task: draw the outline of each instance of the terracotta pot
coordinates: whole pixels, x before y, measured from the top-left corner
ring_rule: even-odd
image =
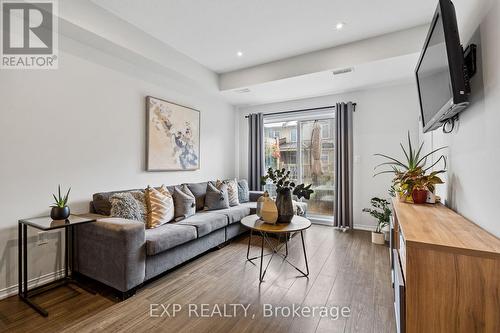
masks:
[[[380,244],[381,245],[385,244],[385,240],[384,233],[371,232],[372,239],[372,243],[376,244]]]
[[[412,198],[414,203],[417,204],[422,204],[426,203],[427,195],[427,190],[420,190],[414,189],[412,193]]]

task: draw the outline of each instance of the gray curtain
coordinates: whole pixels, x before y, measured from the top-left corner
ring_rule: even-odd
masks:
[[[263,113],[248,114],[249,134],[249,150],[248,148],[249,155],[248,162],[249,160],[248,170],[249,174],[248,179],[249,185],[249,189],[255,191],[261,190],[260,179],[264,173],[264,143],[263,145],[264,136]]]
[[[353,228],[353,207],[352,200],[353,194],[352,189],[353,151],[352,128],[354,106],[352,102],[346,103],[336,103],[336,138],[335,142],[336,146],[335,152],[336,156],[335,187],[335,213],[334,226],[340,228]]]

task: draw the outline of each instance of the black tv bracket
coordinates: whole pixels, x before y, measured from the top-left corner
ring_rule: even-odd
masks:
[[[477,68],[476,61],[476,57],[477,45],[475,44],[471,44],[467,46],[467,48],[463,51],[464,61],[464,75],[466,87],[466,93],[469,94],[471,93],[470,83],[470,79],[476,74]]]
[[[463,51],[464,63],[464,70],[463,68],[465,82],[465,86],[466,94],[470,96],[471,90],[470,83],[470,79],[476,74],[477,68],[476,62],[476,58],[477,44],[471,44]],[[455,122],[457,122],[459,118],[458,113],[451,118],[447,119],[443,124],[442,131],[447,134],[452,132],[455,127]]]

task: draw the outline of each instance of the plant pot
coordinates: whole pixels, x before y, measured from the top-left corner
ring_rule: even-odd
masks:
[[[412,198],[414,203],[417,204],[422,204],[426,203],[427,197],[427,191],[425,188],[424,190],[414,189],[412,192]]]
[[[280,189],[277,193],[276,204],[278,212],[278,216],[277,223],[290,223],[294,215],[292,199],[292,195],[290,189]]]
[[[63,206],[65,207],[52,207],[51,211],[50,216],[53,220],[63,220],[67,219],[70,215],[70,210],[68,206]]]
[[[372,239],[372,243],[377,244],[384,245],[385,243],[385,238],[384,233],[371,232]]]

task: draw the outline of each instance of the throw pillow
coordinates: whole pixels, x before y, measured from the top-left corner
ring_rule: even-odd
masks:
[[[219,182],[218,186],[213,184],[210,181],[207,185],[207,191],[205,199],[205,210],[212,210],[229,208],[228,191],[228,185],[222,182]]]
[[[133,220],[144,222],[143,207],[141,210],[140,202],[138,202],[130,192],[119,193],[113,194],[110,198],[111,207],[110,214],[112,217],[116,217]]]
[[[148,229],[155,228],[163,224],[170,222],[174,217],[174,205],[172,196],[166,187],[163,184],[158,190],[154,188],[148,186],[145,192],[145,197],[146,201],[147,211],[146,228]]]
[[[220,183],[224,183],[227,184],[227,188],[229,205],[231,206],[235,206],[239,205],[238,192],[238,185],[236,179],[230,179],[222,182],[218,179],[216,183],[216,187],[220,187]]]
[[[185,183],[183,185],[175,187],[173,195],[174,199],[175,211],[175,215],[176,221],[179,221],[195,214],[196,210],[196,200],[194,195],[189,189]]]
[[[238,181],[238,198],[240,203],[249,202],[249,186],[247,180],[243,179],[242,179]]]

